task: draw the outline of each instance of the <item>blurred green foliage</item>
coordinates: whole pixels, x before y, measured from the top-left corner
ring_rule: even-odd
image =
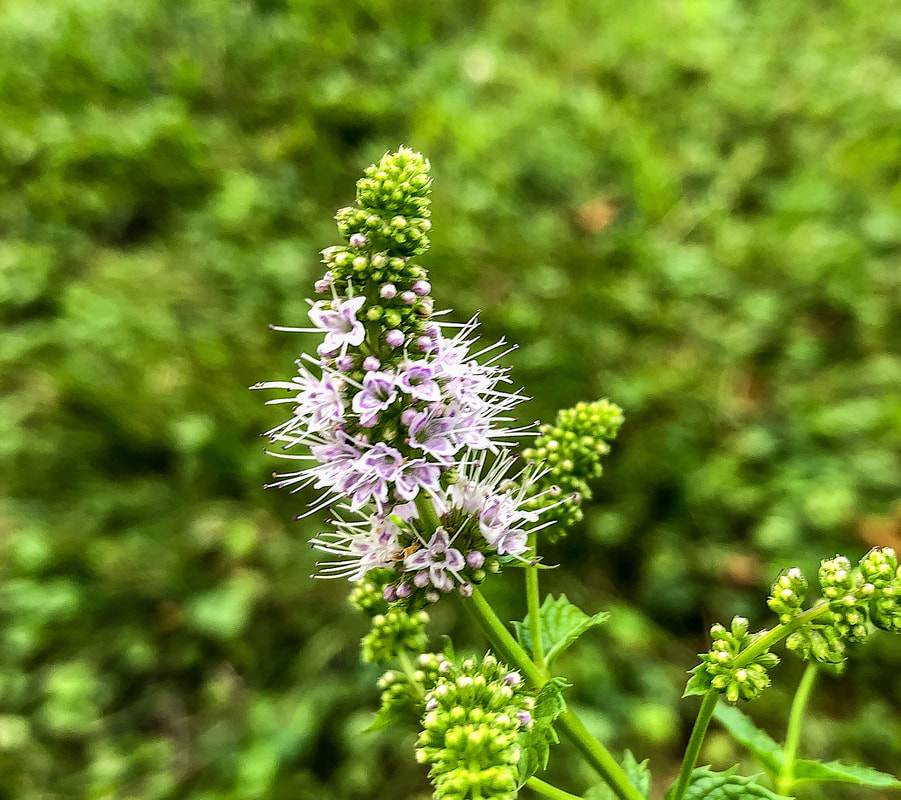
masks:
[[[460,3],[183,0],[125,4],[104,0],[7,0],[0,7],[0,529],[0,796],[217,800],[426,797],[425,777],[412,761],[413,735],[392,731],[358,737],[375,705],[374,669],[360,665],[356,645],[365,625],[345,605],[346,586],[311,581],[307,539],[318,523],[287,524],[302,502],[258,489],[271,468],[255,436],[276,420],[245,387],[288,374],[304,340],[270,333],[266,323],[302,320],[320,249],[336,241],[330,214],[351,199],[353,182],[364,166],[401,142],[426,152],[435,166],[434,248],[426,258],[437,294],[463,318],[481,307],[487,335],[519,340],[515,376],[536,398],[529,412],[546,420],[577,400],[609,395],[628,418],[584,524],[548,555],[565,566],[545,580],[587,609],[612,608],[610,628],[562,659],[598,732],[665,771],[678,751],[692,703],[676,701],[709,621],[740,611],[762,623],[766,588],[780,567],[901,542],[901,192],[901,21],[896,2],[673,0],[644,5],[601,1]],[[901,762],[897,641],[879,637],[859,652],[839,691],[823,690],[806,738],[811,756],[858,758],[891,771]],[[776,733],[795,668],[786,664],[758,711]],[[725,739],[712,738],[707,760],[738,758]],[[523,614],[512,587],[497,587],[511,617]],[[576,788],[581,773],[568,768],[560,779]],[[454,625],[453,607],[433,627]]]

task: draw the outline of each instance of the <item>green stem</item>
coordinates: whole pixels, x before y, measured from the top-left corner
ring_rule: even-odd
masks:
[[[696,766],[702,744],[710,721],[719,698],[719,692],[715,690],[706,693],[703,698],[689,741],[682,763],[675,791],[670,800],[681,800],[688,786],[692,772]]]
[[[620,766],[605,747],[594,738],[572,711],[567,709],[557,719],[558,726],[608,785],[620,800],[644,800]],[[508,663],[517,667],[531,686],[540,689],[548,680],[532,661],[526,652],[507,630],[477,587],[470,598],[464,601],[466,608],[479,624],[497,653]]]
[[[581,800],[578,796],[560,789],[535,777],[531,777],[527,781],[525,785],[537,794],[552,800]]]
[[[582,722],[571,710],[567,709],[557,719],[557,724],[570,741],[621,800],[645,800],[640,792],[635,788],[622,768],[605,747],[596,740]]]
[[[828,603],[824,601],[820,602],[787,623],[780,624],[771,630],[767,631],[737,656],[734,663],[735,667],[745,666],[753,662],[759,656],[796,630],[808,624],[828,610]]]
[[[479,624],[492,646],[508,664],[516,666],[522,673],[528,684],[539,690],[546,682],[545,676],[539,671],[526,652],[508,631],[478,588],[474,588],[472,596],[464,602],[466,608]]]
[[[793,772],[795,760],[799,744],[803,719],[807,704],[810,697],[818,670],[817,663],[809,662],[802,677],[792,703],[788,724],[782,768],[776,782],[777,791],[781,794],[786,795],[790,792],[794,783]]]
[[[526,567],[526,590],[529,621],[529,629],[532,646],[533,661],[540,672],[547,675],[547,664],[545,658],[541,634],[540,601],[539,579],[537,561],[537,532],[531,532],[528,538],[528,543],[533,561],[532,565]]]
[[[425,492],[420,491],[415,499],[415,505],[417,509],[420,520],[427,530],[435,531],[440,526],[440,522],[434,508],[433,504]]]

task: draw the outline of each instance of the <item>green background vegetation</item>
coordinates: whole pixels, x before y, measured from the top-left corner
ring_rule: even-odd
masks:
[[[349,200],[361,168],[401,143],[425,151],[434,165],[434,247],[426,257],[438,299],[463,319],[482,308],[486,336],[518,340],[514,375],[536,399],[524,413],[545,419],[579,399],[609,396],[628,417],[583,525],[548,554],[564,566],[544,580],[588,610],[611,609],[611,622],[568,654],[563,665],[577,685],[570,697],[612,747],[651,757],[658,789],[673,773],[697,700],[677,701],[710,622],[741,612],[766,625],[765,590],[780,568],[845,553],[855,559],[874,544],[901,546],[901,130],[901,15],[896,1],[677,2],[452,2],[292,0],[6,1],[0,15],[0,798],[397,800],[429,796],[423,771],[412,762],[412,731],[358,735],[376,705],[375,671],[357,660],[364,621],[345,605],[346,585],[309,580],[313,559],[305,542],[317,522],[291,523],[302,500],[260,490],[271,464],[257,435],[278,420],[246,386],[287,375],[307,340],[267,330],[303,319],[321,248],[337,241],[330,215]],[[898,774],[901,761],[901,643],[884,634],[861,647],[843,679],[824,678],[805,737],[806,755],[860,759]],[[777,736],[799,667],[788,659],[754,713]],[[515,573],[487,587],[509,618],[523,615]],[[434,627],[479,645],[452,603],[436,610]],[[562,745],[553,777],[577,791],[588,779]],[[703,757],[721,766],[740,754],[715,733]]]

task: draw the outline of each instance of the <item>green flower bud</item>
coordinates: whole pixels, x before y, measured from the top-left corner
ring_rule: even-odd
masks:
[[[488,653],[480,663],[468,658],[458,667],[444,661],[439,668],[441,675],[425,698],[425,713],[417,746],[417,760],[429,764],[435,800],[465,800],[476,797],[512,800],[516,795],[520,749],[518,740],[522,730],[530,727],[534,698],[526,692],[520,676]]]
[[[767,601],[769,608],[778,615],[780,622],[784,624],[788,622],[800,613],[808,588],[807,580],[799,568],[795,567],[785,572],[780,573],[773,584],[771,594]]]
[[[567,528],[580,521],[583,515],[580,506],[582,498],[591,499],[592,493],[588,482],[597,479],[603,473],[599,460],[611,450],[607,440],[614,439],[623,421],[621,409],[607,400],[601,400],[590,403],[580,402],[574,407],[559,411],[554,425],[543,424],[539,429],[539,435],[531,447],[524,450],[522,454],[525,459],[544,463],[550,470],[534,487],[533,509],[557,520],[557,525],[547,529],[549,538],[559,538]]]
[[[773,652],[765,651],[749,663],[738,666],[735,661],[757,636],[750,634],[748,620],[742,617],[734,617],[729,630],[720,624],[712,625],[711,632],[712,644],[708,653],[701,655],[701,663],[693,671],[696,681],[700,680],[702,686],[723,693],[728,701],[734,703],[740,699],[751,700],[759,696],[771,683],[767,670],[779,663],[779,658]]]
[[[403,651],[414,652],[422,651],[427,645],[428,638],[425,632],[425,626],[430,619],[426,611],[411,612],[399,607],[393,607],[385,614],[376,615],[372,620],[372,629],[361,641],[362,657],[367,663],[384,664],[391,660]]]

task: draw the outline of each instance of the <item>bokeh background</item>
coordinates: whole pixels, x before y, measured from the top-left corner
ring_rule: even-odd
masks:
[[[271,469],[257,435],[278,421],[248,385],[289,375],[307,340],[267,330],[303,319],[320,249],[337,241],[331,215],[350,200],[361,168],[401,143],[424,151],[434,166],[434,246],[425,257],[439,301],[463,319],[482,308],[486,336],[518,340],[514,375],[535,398],[527,413],[542,420],[577,400],[608,396],[628,417],[583,525],[548,553],[562,567],[544,581],[589,610],[611,609],[611,623],[575,647],[561,665],[577,684],[570,698],[612,748],[651,757],[657,793],[674,773],[698,700],[677,700],[710,623],[738,612],[766,625],[765,591],[780,568],[901,542],[901,6],[891,0],[477,2],[282,0],[5,0],[0,15],[0,797],[165,800],[395,800],[429,797],[425,775],[412,761],[413,731],[360,735],[377,703],[376,669],[360,664],[357,647],[365,622],[346,605],[347,585],[309,580],[314,521],[291,522],[301,500],[261,491]],[[805,755],[849,758],[901,773],[901,642],[883,633],[859,649],[845,677],[823,678],[805,735]],[[799,668],[788,658],[753,714],[777,737]],[[551,778],[578,792],[590,778],[561,744]],[[435,613],[433,630],[481,646],[452,603]],[[516,573],[487,587],[508,618],[523,615]],[[702,758],[720,767],[744,756],[715,731]],[[863,797],[829,787],[819,797]]]

